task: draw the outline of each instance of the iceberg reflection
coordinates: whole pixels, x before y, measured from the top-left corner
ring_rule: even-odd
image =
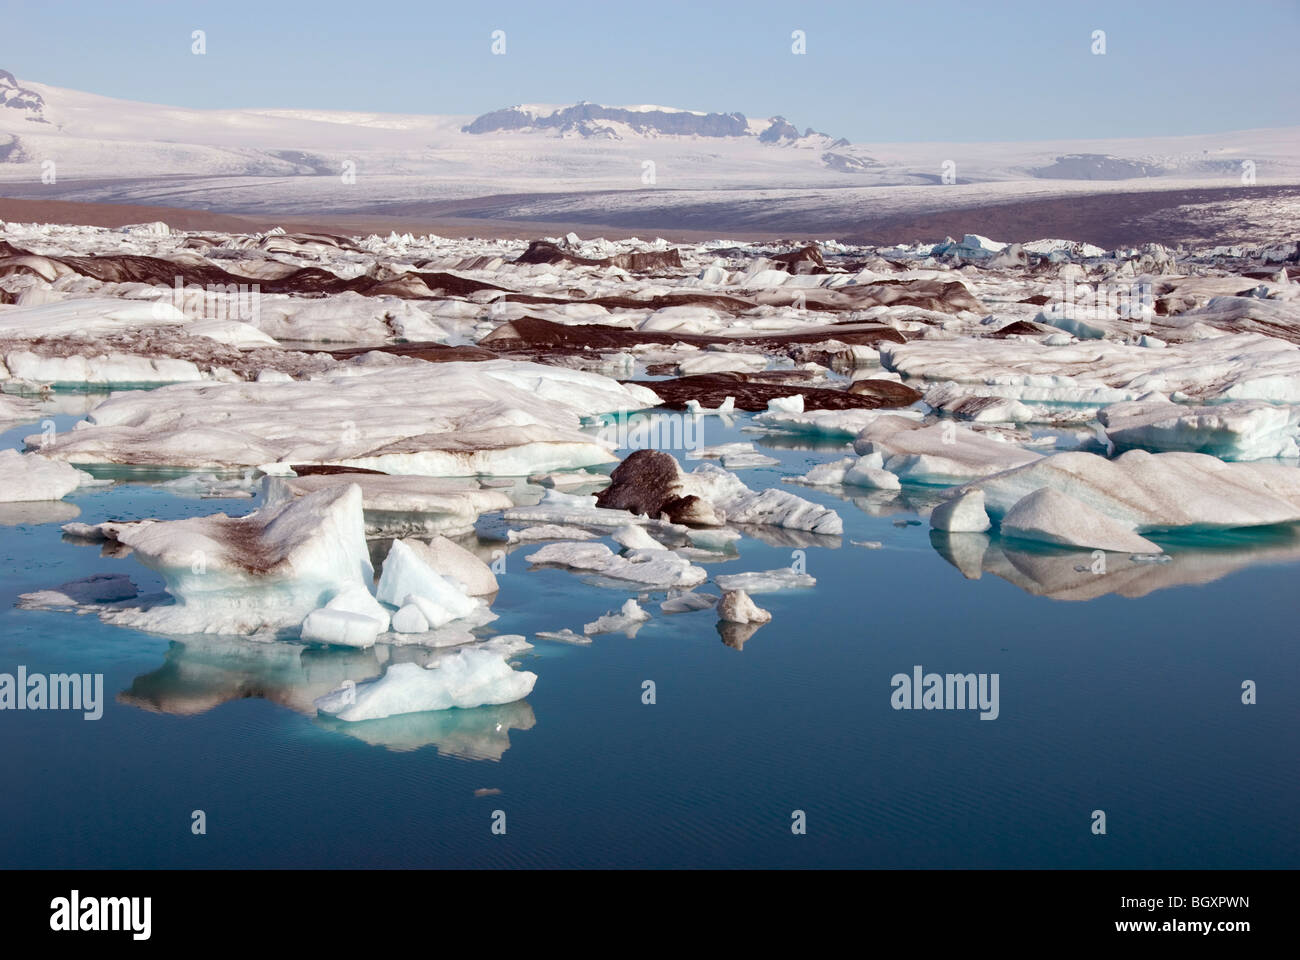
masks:
[[[1300,561],[1300,530],[1295,525],[1220,532],[1212,535],[1157,537],[1166,551],[1160,561],[1130,559],[1128,554],[1051,547],[982,534],[930,531],[931,546],[968,579],[979,579],[984,573],[995,575],[1031,594],[1067,601],[1084,601],[1111,594],[1134,598],[1172,587],[1206,584],[1257,565]]]
[[[432,745],[442,754],[476,760],[499,760],[510,745],[509,730],[531,730],[537,719],[526,700],[500,705],[407,714],[379,720],[347,722],[318,714],[313,702],[349,681],[356,683],[377,677],[392,663],[414,662],[427,667],[455,651],[379,644],[370,649],[320,648],[285,642],[258,642],[238,638],[201,636],[172,642],[160,667],[135,679],[117,698],[119,702],[155,712],[184,716],[200,715],[234,699],[261,698],[315,719],[322,727],[346,733],[372,745],[398,751],[411,751]]]

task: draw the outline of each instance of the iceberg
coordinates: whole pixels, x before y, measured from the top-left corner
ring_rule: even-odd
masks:
[[[1087,505],[1051,487],[1044,487],[1019,500],[1003,518],[1000,529],[1002,536],[1041,541],[1059,546],[1092,548],[1106,551],[1132,553],[1162,553],[1162,548]]]
[[[383,566],[376,590],[377,599],[398,608],[415,605],[432,628],[441,627],[454,620],[470,616],[479,609],[479,603],[470,597],[460,586],[436,572],[407,541],[394,541]]]
[[[514,502],[505,491],[482,487],[476,479],[389,475],[347,472],[298,476],[268,476],[263,479],[264,502],[275,504],[318,490],[355,483],[362,491],[367,537],[458,536],[471,532],[481,514],[510,508]]]
[[[984,491],[975,489],[949,499],[936,506],[930,514],[931,528],[951,533],[982,533],[990,528],[991,523],[985,509]]]
[[[781,568],[768,571],[753,571],[729,575],[721,575],[714,578],[715,582],[724,593],[738,591],[748,594],[774,592],[789,589],[809,588],[815,586],[817,580],[807,573],[796,571],[790,568]]]
[[[1202,453],[1233,461],[1300,457],[1300,406],[1284,406],[1258,400],[1239,400],[1210,405],[1190,406],[1155,398],[1110,405],[1099,412],[1098,418],[1115,450],[1146,449],[1154,452],[1181,451]]]
[[[770,622],[773,616],[769,612],[758,607],[744,590],[729,590],[723,594],[718,606],[719,620],[742,624],[760,624]]]
[[[1139,534],[1189,529],[1210,530],[1294,523],[1300,521],[1300,472],[1292,466],[1267,463],[1228,463],[1204,454],[1176,452],[1159,453],[1131,449],[1112,461],[1096,454],[1073,451],[1062,452],[961,487],[958,491],[981,490],[990,516],[1000,520],[1024,498],[1047,486],[1064,494]]]
[[[629,598],[617,613],[607,612],[595,621],[584,626],[584,634],[588,636],[620,632],[630,638],[634,637],[641,626],[651,618],[649,613],[642,609],[634,598]]]
[[[527,557],[528,562],[539,565],[553,565],[590,573],[612,580],[632,582],[651,587],[691,587],[707,581],[707,571],[693,565],[687,560],[668,550],[630,550],[624,555],[617,555],[602,543],[561,542],[548,544]]]
[[[364,648],[373,646],[381,629],[381,622],[369,616],[326,607],[312,611],[303,622],[300,635],[303,641],[314,641],[326,644]]]
[[[861,432],[854,444],[855,451],[862,455],[879,454],[885,471],[911,483],[947,486],[966,482],[1036,461],[1043,455],[1025,450],[1011,443],[999,440],[949,421],[935,423],[925,426],[908,419],[890,417],[881,419]]]
[[[61,462],[47,459],[36,453],[22,454],[12,449],[0,450],[0,503],[22,503],[59,500],[85,483],[93,482],[91,475]]]
[[[612,484],[599,494],[596,501],[601,508],[624,509],[636,514],[663,518],[673,523],[719,526],[725,523],[768,525],[829,535],[842,534],[842,521],[836,512],[777,488],[755,491],[746,486],[736,475],[712,463],[703,463],[690,473],[684,473],[674,458],[660,451],[638,450],[628,456],[611,474]]]
[[[223,514],[172,521],[105,522],[72,532],[93,535],[131,550],[139,561],[160,573],[175,604],[104,611],[103,620],[154,632],[251,634],[299,627],[308,615],[337,595],[352,588],[366,589],[374,576],[363,532],[360,489],[354,485],[308,495],[295,502],[264,508],[240,518]]]

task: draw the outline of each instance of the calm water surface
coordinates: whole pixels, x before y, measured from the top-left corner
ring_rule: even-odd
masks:
[[[65,712],[0,712],[0,866],[80,866],[599,866],[1292,867],[1300,865],[1300,807],[1295,802],[1300,751],[1300,647],[1296,641],[1300,542],[1291,530],[1171,544],[1172,563],[1149,567],[1113,559],[1105,576],[1090,571],[1091,556],[933,538],[927,524],[909,525],[927,492],[845,499],[818,488],[789,488],[842,514],[843,538],[745,537],[732,559],[706,565],[711,575],[786,567],[801,557],[817,586],[755,597],[774,617],[737,649],[722,642],[712,610],[663,616],[655,594],[642,604],[654,617],[633,637],[605,634],[586,647],[540,641],[519,660],[540,677],[532,695],[518,704],[349,724],[316,715],[310,701],[343,681],[377,675],[387,651],[337,651],[214,638],[168,638],[105,625],[92,616],[15,609],[18,595],[97,573],[128,573],[145,593],[162,581],[132,558],[112,559],[61,538],[62,522],[249,512],[257,499],[187,500],[140,481],[78,491],[44,515],[0,514],[0,671],[104,673],[106,707],[98,722]],[[489,634],[576,629],[637,593],[592,585],[566,570],[528,568],[532,544],[509,554]],[[927,671],[999,674],[999,717],[987,722],[970,710],[894,711],[890,679],[919,665]],[[799,450],[791,440],[744,432],[746,417],[731,428],[709,425],[707,443],[755,438],[782,466],[739,472],[756,489],[845,454],[836,442]],[[0,446],[18,446],[40,423],[0,433]],[[1258,683],[1258,704],[1241,704],[1242,681]],[[207,835],[190,833],[192,810],[206,813]],[[1107,835],[1093,836],[1091,812],[1106,811]],[[495,810],[506,812],[506,835],[490,832]],[[794,810],[805,812],[807,834],[791,833]],[[642,704],[643,681],[654,680],[657,703]]]

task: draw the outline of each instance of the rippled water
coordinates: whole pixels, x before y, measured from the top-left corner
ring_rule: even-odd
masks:
[[[790,489],[839,511],[846,524],[843,538],[747,537],[711,574],[789,567],[799,549],[817,587],[755,597],[774,616],[738,649],[721,642],[713,611],[663,616],[656,595],[642,605],[654,616],[633,638],[604,634],[585,647],[539,641],[519,659],[540,678],[524,703],[351,724],[316,716],[310,701],[342,681],[376,675],[388,651],[332,651],[228,639],[163,637],[102,625],[95,617],[15,609],[18,595],[99,572],[128,573],[145,593],[162,582],[132,558],[112,559],[61,538],[62,522],[249,512],[257,500],[189,500],[136,481],[73,493],[65,504],[0,517],[0,670],[103,672],[108,702],[98,722],[61,712],[1,712],[0,865],[9,866],[1110,866],[1141,867],[1298,866],[1300,816],[1297,812],[1300,650],[1295,637],[1300,540],[1291,529],[1171,543],[1169,564],[1111,563],[1106,575],[1092,573],[1090,556],[934,537],[913,511],[933,496],[924,490],[846,500],[815,488]],[[529,545],[508,555],[490,632],[577,629],[636,593],[594,586],[561,569],[528,570]],[[891,678],[920,664],[926,671],[999,674],[999,717],[986,722],[971,710],[892,710]],[[756,489],[844,454],[837,443],[804,444],[743,431],[744,416],[733,428],[709,427],[708,444],[752,438],[782,466],[739,472]],[[39,424],[0,433],[0,446],[18,446]],[[1242,681],[1258,683],[1258,704],[1241,704]],[[191,834],[191,811],[206,812],[207,835]],[[1092,835],[1092,811],[1106,811],[1107,835]],[[805,811],[807,834],[791,833],[794,810]],[[657,703],[642,704],[643,681],[654,680]],[[490,831],[496,810],[506,813],[506,835]]]

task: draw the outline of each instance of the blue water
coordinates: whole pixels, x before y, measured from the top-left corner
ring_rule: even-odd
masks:
[[[927,492],[846,500],[815,488],[789,488],[841,512],[846,534],[801,547],[816,588],[755,596],[774,616],[737,650],[720,640],[713,611],[663,616],[656,595],[642,605],[654,616],[634,637],[600,635],[587,647],[538,641],[519,661],[540,678],[524,703],[351,724],[315,716],[309,701],[347,677],[361,679],[381,671],[376,653],[158,636],[105,625],[92,616],[15,609],[18,595],[97,573],[128,573],[145,593],[162,583],[133,558],[113,559],[60,537],[64,516],[0,527],[0,671],[104,673],[107,704],[98,722],[65,712],[1,712],[0,866],[657,866],[1292,867],[1300,865],[1298,788],[1300,647],[1295,639],[1298,546],[1289,530],[1171,547],[1176,559],[1235,570],[1210,581],[1070,601],[1050,598],[1024,571],[1061,555],[1006,546],[1008,559],[970,580],[942,555],[925,524],[903,526]],[[636,593],[590,585],[566,570],[528,568],[529,545],[509,554],[489,633],[576,629]],[[984,722],[974,710],[892,710],[890,678],[918,664],[930,671],[999,674],[1000,717]],[[82,521],[249,512],[256,499],[187,500],[134,480],[69,496]],[[755,438],[782,466],[739,471],[756,488],[844,454],[838,443],[801,444],[744,432],[744,417],[733,428],[709,427],[706,443]],[[731,561],[706,565],[711,574],[789,567],[795,546],[745,538]],[[1092,585],[1086,552],[1057,562],[1069,582]],[[0,446],[18,446],[39,424],[0,433]],[[1258,683],[1258,704],[1241,704],[1242,681]],[[1107,835],[1093,836],[1091,812],[1105,810]],[[191,833],[193,810],[205,811],[207,835]],[[807,834],[792,834],[792,811],[805,811]],[[656,682],[656,704],[642,704],[642,681]],[[491,832],[496,810],[506,813],[506,835]]]

